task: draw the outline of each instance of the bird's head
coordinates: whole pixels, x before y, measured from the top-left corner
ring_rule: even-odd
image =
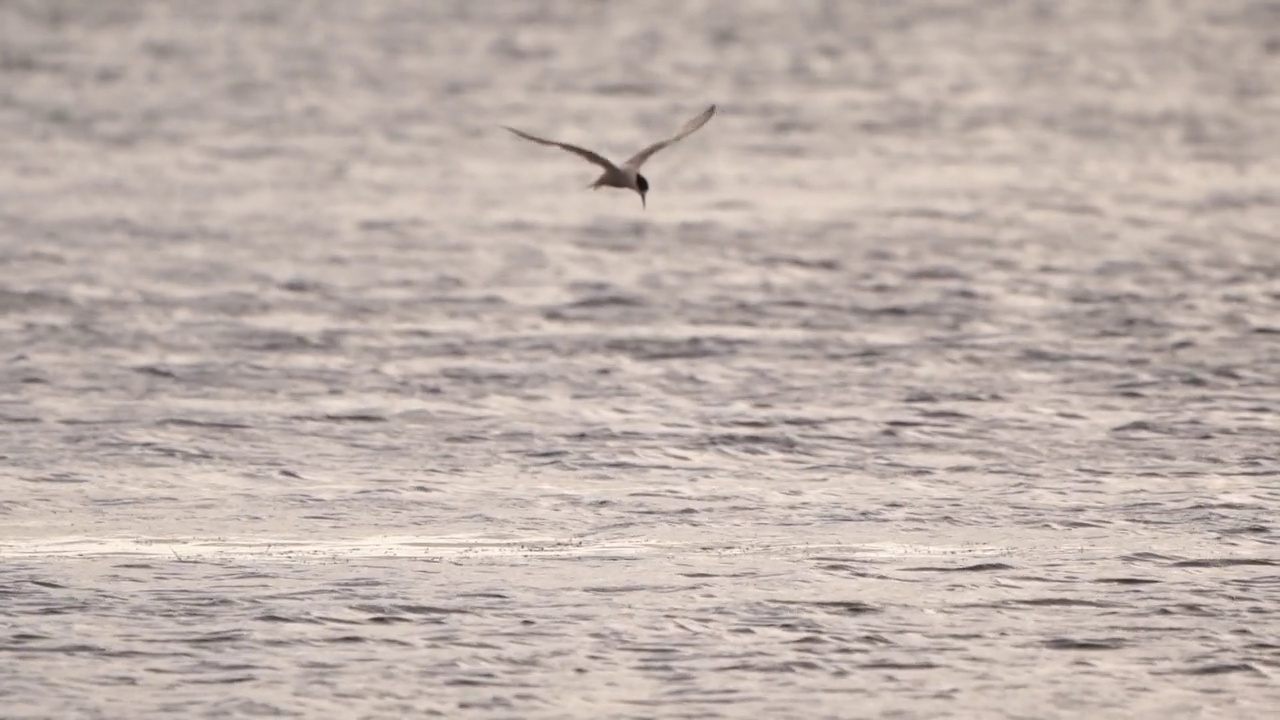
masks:
[[[641,197],[643,207],[647,207],[646,199],[646,195],[649,190],[649,184],[647,180],[643,175],[637,174],[636,177],[636,182],[637,190]]]

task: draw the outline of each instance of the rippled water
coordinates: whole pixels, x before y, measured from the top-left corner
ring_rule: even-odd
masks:
[[[12,718],[329,717],[376,718],[1271,717],[1280,689],[1280,7],[1273,2],[676,2],[29,2],[0,2],[0,696]],[[586,143],[621,158],[711,103],[721,110],[708,127],[649,163],[649,209],[623,191],[584,192],[596,171],[573,157],[512,138],[498,124]]]

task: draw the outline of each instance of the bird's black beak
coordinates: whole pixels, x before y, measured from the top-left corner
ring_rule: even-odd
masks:
[[[646,197],[646,193],[640,193],[641,198],[642,202],[642,208],[647,208]]]

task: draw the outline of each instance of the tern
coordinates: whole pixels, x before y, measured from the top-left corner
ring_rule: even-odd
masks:
[[[705,125],[715,113],[717,107],[713,104],[697,116],[690,120],[672,137],[654,143],[640,151],[620,165],[616,165],[598,153],[570,144],[538,137],[508,126],[502,126],[519,137],[543,145],[557,147],[575,154],[604,170],[603,174],[588,188],[593,189],[608,187],[634,190],[640,195],[643,207],[648,207],[645,199],[650,187],[649,182],[639,171],[642,165],[655,153],[683,139]]]

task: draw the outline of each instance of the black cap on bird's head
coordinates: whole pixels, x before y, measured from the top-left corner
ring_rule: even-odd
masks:
[[[645,197],[649,189],[649,184],[647,180],[644,176],[637,173],[636,178],[636,183],[637,189],[642,199],[642,206],[647,207]]]

